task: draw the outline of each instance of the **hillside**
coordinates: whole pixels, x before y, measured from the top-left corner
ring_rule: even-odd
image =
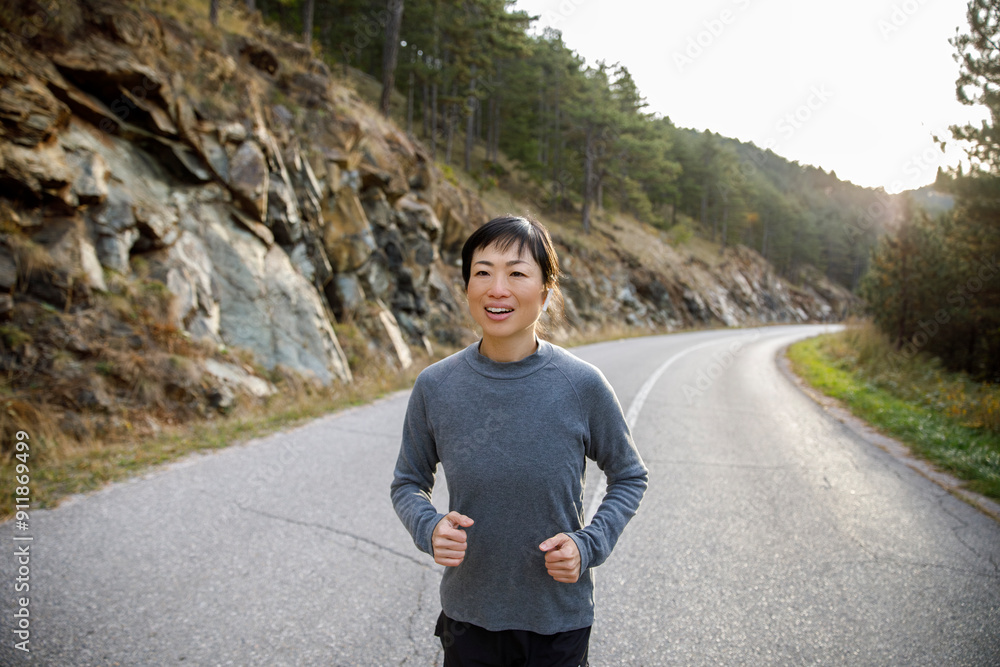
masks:
[[[470,231],[498,213],[541,213],[530,186],[521,183],[515,196],[497,188],[480,193],[471,178],[435,162],[425,146],[379,115],[314,53],[247,16],[210,32],[202,24],[114,2],[63,2],[58,13],[31,32],[0,32],[0,354],[4,375],[3,433],[23,428],[84,443],[151,434],[162,425],[207,417],[281,393],[350,384],[357,374],[400,370],[476,339],[464,306],[458,263],[460,246]],[[564,261],[565,318],[549,327],[554,340],[633,332],[665,332],[683,328],[829,320],[844,316],[854,299],[849,293],[806,266],[792,285],[750,248],[681,239],[622,215],[596,214],[590,234],[583,234],[576,211],[546,217]]]

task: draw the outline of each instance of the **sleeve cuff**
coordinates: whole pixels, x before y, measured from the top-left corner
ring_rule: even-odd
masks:
[[[432,539],[434,530],[438,524],[447,515],[436,513],[425,532],[425,543],[416,545],[422,550],[433,557],[433,550]]]
[[[585,541],[575,533],[566,533],[573,540],[577,547],[581,557],[580,572],[581,577],[588,568],[591,560],[591,554],[585,545]]]

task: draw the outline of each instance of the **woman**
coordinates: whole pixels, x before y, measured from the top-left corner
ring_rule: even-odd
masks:
[[[422,371],[410,397],[391,493],[395,510],[419,547],[446,568],[441,583],[442,612],[436,630],[445,651],[444,667],[479,665],[586,666],[594,603],[592,569],[605,561],[647,489],[647,471],[634,445],[616,396],[600,371],[561,348],[537,338],[538,319],[558,293],[558,261],[546,228],[534,220],[501,216],[473,232],[462,250],[462,269],[470,313],[482,330],[482,340]],[[584,526],[584,479],[586,458],[594,459],[608,478],[607,493],[590,525]],[[438,462],[443,465],[449,493],[449,514],[439,514],[430,501]]]

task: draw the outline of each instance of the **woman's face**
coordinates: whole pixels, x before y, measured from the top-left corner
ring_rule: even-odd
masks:
[[[484,345],[500,344],[509,349],[530,345],[530,352],[534,350],[535,325],[541,313],[547,291],[542,281],[542,269],[527,250],[520,253],[516,243],[503,252],[494,244],[473,251],[467,295],[471,316],[482,328]]]

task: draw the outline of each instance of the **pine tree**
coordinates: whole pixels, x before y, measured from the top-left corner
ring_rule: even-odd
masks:
[[[380,104],[380,109],[383,115],[389,117],[391,95],[394,89],[395,79],[395,73],[398,57],[400,41],[400,34],[404,5],[403,0],[388,0],[387,7],[388,20],[385,30],[385,37],[383,53],[382,76],[382,92]]]

